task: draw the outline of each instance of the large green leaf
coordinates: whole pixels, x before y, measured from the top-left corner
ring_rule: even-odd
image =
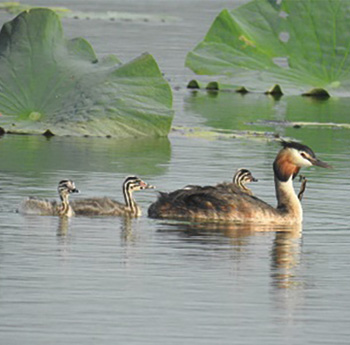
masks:
[[[47,132],[59,135],[81,135],[123,137],[134,136],[166,136],[170,128],[173,115],[171,89],[163,77],[152,55],[145,54],[126,64],[122,64],[114,55],[99,61],[89,43],[81,38],[67,40],[64,36],[59,18],[53,11],[46,9],[34,9],[22,13],[12,21],[4,25],[0,33],[0,113],[1,111],[0,124],[8,132],[37,134]]]
[[[350,45],[350,0],[285,0],[281,1],[271,0],[255,0],[232,11],[223,10],[215,20],[203,41],[187,56],[186,65],[198,74],[222,76],[227,76],[220,82],[234,88],[244,86],[250,90],[267,91],[275,84],[279,84],[284,92],[290,94],[305,93],[314,88],[322,88],[332,94],[343,95],[350,95],[350,57],[349,53]]]

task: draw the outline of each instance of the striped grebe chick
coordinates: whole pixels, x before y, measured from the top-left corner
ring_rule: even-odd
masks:
[[[155,188],[154,186],[148,184],[136,176],[129,176],[124,181],[122,186],[125,204],[106,197],[94,197],[85,199],[77,200],[71,203],[71,205],[76,215],[91,216],[130,216],[137,217],[141,215],[141,210],[133,197],[133,192],[141,190]]]
[[[69,200],[69,195],[72,193],[79,193],[75,186],[74,182],[71,180],[61,180],[58,185],[58,192],[61,202],[47,200],[43,199],[39,199],[34,197],[30,197],[23,201],[20,206],[19,212],[25,214],[39,215],[58,216],[62,216],[70,217],[74,215],[74,213],[70,205]]]
[[[280,224],[293,224],[302,222],[302,209],[301,204],[293,188],[293,181],[302,167],[308,167],[314,165],[329,169],[329,165],[317,159],[313,151],[307,146],[299,143],[282,141],[283,148],[278,153],[273,165],[276,195],[278,203],[276,209],[258,198],[243,192],[236,192],[223,184],[215,186],[203,187],[199,189],[178,190],[170,193],[161,193],[157,201],[150,206],[148,212],[149,216],[153,218],[181,219],[192,220],[212,220]]]
[[[251,182],[255,182],[259,181],[252,175],[252,173],[247,169],[242,168],[237,170],[233,177],[233,183],[242,191],[251,195],[253,195],[252,191],[246,186],[246,184]]]
[[[214,188],[223,189],[223,188],[228,191],[239,193],[239,192],[243,192],[247,193],[251,195],[253,194],[249,188],[247,188],[245,184],[251,182],[257,182],[258,180],[254,178],[250,171],[247,169],[238,169],[236,173],[235,173],[233,177],[233,181],[231,183],[225,182],[218,184],[214,187],[208,186],[205,187],[197,185],[187,185],[182,189],[187,191],[190,190],[193,192],[196,190],[199,191],[203,191],[203,187],[205,189],[210,189]]]

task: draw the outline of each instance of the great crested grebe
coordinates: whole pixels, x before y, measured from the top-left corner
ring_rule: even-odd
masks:
[[[69,203],[69,195],[72,193],[79,193],[75,186],[74,182],[71,180],[61,180],[58,185],[58,191],[61,202],[46,200],[30,197],[23,201],[19,209],[20,213],[36,215],[41,215],[62,216],[70,217],[74,215],[74,213]]]
[[[233,182],[236,186],[240,188],[241,190],[242,191],[251,195],[253,195],[252,191],[246,186],[246,183],[252,182],[256,182],[258,181],[252,174],[248,169],[247,169],[242,168],[237,170],[233,177]]]
[[[212,220],[244,222],[283,224],[302,223],[302,209],[301,204],[293,188],[293,181],[302,167],[308,167],[313,165],[325,168],[330,168],[329,165],[317,159],[313,151],[308,147],[299,143],[281,141],[283,147],[279,152],[273,164],[276,194],[278,204],[276,208],[257,198],[246,193],[235,191],[224,184],[220,184],[214,187],[202,187],[201,189],[187,190],[183,189],[168,193],[161,193],[157,201],[150,206],[148,211],[148,215],[153,218],[181,219],[192,220]]]
[[[203,188],[205,189],[220,188],[224,188],[228,191],[235,192],[240,193],[238,192],[243,192],[247,193],[251,195],[253,194],[250,189],[246,187],[246,183],[253,182],[257,182],[258,180],[254,178],[250,171],[242,168],[237,170],[233,176],[233,180],[231,183],[225,182],[219,184],[214,187],[210,186],[206,186],[204,187],[197,185],[187,185],[181,190],[186,191],[191,190],[192,193],[194,190],[203,191]]]
[[[132,193],[139,190],[156,188],[153,186],[148,184],[136,176],[128,176],[124,181],[122,186],[125,203],[124,204],[106,197],[96,197],[78,200],[71,203],[71,205],[76,215],[93,216],[132,216],[137,217],[141,215],[141,210],[134,199]]]

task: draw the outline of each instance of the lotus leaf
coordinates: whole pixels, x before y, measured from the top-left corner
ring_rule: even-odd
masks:
[[[163,77],[152,55],[145,54],[124,65],[114,56],[108,56],[103,59],[98,60],[91,45],[82,38],[67,40],[63,35],[61,23],[57,14],[48,9],[33,9],[22,13],[14,19],[4,25],[0,33],[0,113],[1,111],[0,124],[7,132],[20,133],[67,135],[81,135],[123,137],[138,136],[166,136],[169,130],[173,118],[171,89]]]
[[[223,10],[215,20],[203,41],[187,56],[186,65],[199,75],[224,76],[219,82],[221,87],[239,88],[243,86],[252,91],[281,91],[288,94],[331,95],[350,96],[350,36],[350,2],[346,0],[254,0],[231,11]]]

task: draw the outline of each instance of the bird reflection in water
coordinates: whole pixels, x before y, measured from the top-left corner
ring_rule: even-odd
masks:
[[[283,289],[296,288],[301,285],[301,282],[297,275],[297,269],[300,265],[301,247],[301,231],[294,230],[296,231],[277,232],[276,235],[271,252],[271,268],[272,286]]]
[[[67,237],[68,232],[69,228],[69,223],[70,219],[67,217],[60,217],[58,222],[57,233],[56,231],[57,237]]]
[[[125,216],[121,218],[121,227],[120,225],[121,233],[120,231],[121,237],[121,242],[123,245],[127,245],[129,243],[135,242],[136,237],[134,233],[132,223],[134,218],[133,217]]]
[[[61,259],[66,260],[69,258],[70,254],[70,238],[69,234],[70,224],[71,218],[63,216],[58,218],[57,230],[56,231],[56,236],[58,244],[58,251],[60,255]]]
[[[204,244],[208,243],[206,236],[220,235],[230,239],[230,246],[236,254],[234,258],[236,263],[242,265],[245,260],[241,258],[245,252],[250,253],[255,250],[247,250],[251,240],[259,234],[266,233],[275,234],[270,252],[271,258],[271,269],[272,285],[281,288],[285,288],[296,287],[299,283],[296,272],[300,261],[302,229],[302,224],[286,225],[265,225],[250,223],[241,224],[215,223],[178,223],[164,223],[168,228],[164,232],[169,232],[169,226],[183,236],[195,238],[198,244],[198,237],[203,237],[199,240]],[[238,257],[236,253],[240,253]]]

